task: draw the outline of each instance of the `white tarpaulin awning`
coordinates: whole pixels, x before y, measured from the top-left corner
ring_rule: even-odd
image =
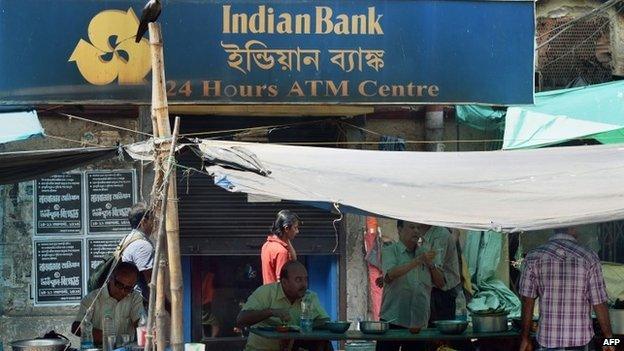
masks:
[[[4,143],[14,141],[26,139],[36,135],[42,135],[44,131],[38,119],[36,111],[29,111],[27,112],[16,112],[0,113],[0,125],[3,125],[0,129],[0,143]]]
[[[231,191],[262,195],[297,201],[328,204],[337,203],[344,209],[353,209],[382,216],[442,226],[476,230],[517,231],[542,229],[587,223],[624,219],[624,146],[605,145],[510,151],[468,152],[442,152],[438,153],[375,151],[305,147],[203,140],[199,145],[204,157],[217,165],[207,166],[207,171],[215,177],[215,183]]]

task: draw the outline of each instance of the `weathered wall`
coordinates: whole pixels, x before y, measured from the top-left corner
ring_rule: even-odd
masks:
[[[537,18],[557,18],[566,17],[577,18],[595,9],[601,5],[604,5],[605,1],[579,0],[543,0],[536,3],[536,14]],[[599,13],[600,16],[608,17],[610,21],[609,30],[610,36],[609,40],[610,48],[610,52],[604,53],[611,56],[612,75],[624,76],[624,14],[619,7],[620,5],[610,7],[606,12]]]
[[[33,228],[33,181],[0,186],[0,339],[6,350],[10,350],[10,341],[42,336],[47,331],[54,330],[71,338],[72,345],[79,346],[78,338],[70,336],[69,329],[78,306],[60,307],[34,307],[32,295],[32,276],[33,254],[32,250]],[[124,144],[133,142],[139,138],[136,134],[77,120],[69,120],[64,117],[41,117],[40,119],[47,135],[71,139],[88,143],[107,146],[114,145],[118,142]],[[47,137],[0,145],[0,151],[9,151],[74,147],[81,147],[78,143]],[[132,162],[115,160],[101,162],[81,168],[79,170],[100,169],[125,169],[134,167]],[[106,118],[101,121],[131,129],[137,129],[137,118]],[[137,179],[141,174],[137,169]]]

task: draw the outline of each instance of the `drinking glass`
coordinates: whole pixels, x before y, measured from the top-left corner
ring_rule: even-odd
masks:
[[[115,349],[116,341],[117,336],[113,334],[114,335],[108,335],[107,338],[106,343],[107,341],[107,347],[106,349],[111,351]]]

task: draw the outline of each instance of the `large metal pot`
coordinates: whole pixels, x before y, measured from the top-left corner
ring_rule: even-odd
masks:
[[[63,351],[70,346],[68,340],[53,338],[55,339],[35,339],[14,341],[11,343],[13,351]]]
[[[502,332],[508,330],[508,312],[499,312],[501,313],[489,314],[471,314],[473,329],[474,332],[481,333]]]

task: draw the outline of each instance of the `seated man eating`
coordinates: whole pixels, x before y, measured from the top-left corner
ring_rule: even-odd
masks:
[[[255,327],[277,327],[285,324],[292,325],[298,325],[301,314],[301,300],[308,292],[311,303],[311,317],[315,326],[322,326],[330,319],[327,313],[320,305],[317,295],[308,290],[308,277],[306,268],[299,262],[295,260],[286,262],[280,273],[280,281],[261,286],[252,293],[237,317],[237,326],[242,327],[250,326]],[[291,342],[282,342],[278,340],[269,339],[250,333],[245,349],[247,351],[282,351],[289,348]],[[312,351],[333,349],[328,341],[299,341],[292,347],[293,351],[302,348]]]
[[[137,268],[133,263],[127,262],[120,262],[115,268],[106,286],[100,289],[96,289],[84,297],[81,302],[79,310],[72,325],[71,330],[76,336],[81,336],[81,322],[84,318],[86,322],[90,322],[93,328],[93,340],[96,345],[102,345],[102,323],[106,314],[110,314],[114,322],[114,334],[118,336],[125,334],[133,334],[143,311],[142,297],[140,293],[134,289],[138,276],[139,272]]]

